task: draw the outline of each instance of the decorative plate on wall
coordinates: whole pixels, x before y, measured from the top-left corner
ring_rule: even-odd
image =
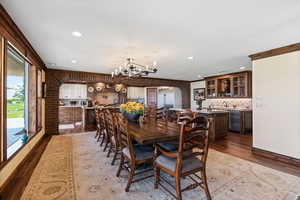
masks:
[[[98,86],[95,88],[97,89],[95,90],[99,92],[102,91],[103,87]]]
[[[108,88],[108,89],[112,87],[112,84],[108,83],[107,85],[106,83],[106,88]]]
[[[89,88],[88,86],[88,91],[89,93],[93,93],[94,91],[94,87],[90,86]]]
[[[126,88],[122,88],[121,92],[124,93],[128,92],[127,91],[127,89]]]
[[[122,89],[123,88],[121,84],[116,84],[115,86],[115,90],[116,92],[120,92]]]

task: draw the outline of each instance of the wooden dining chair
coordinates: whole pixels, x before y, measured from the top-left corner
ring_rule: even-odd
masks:
[[[103,152],[105,152],[109,146],[111,141],[110,136],[108,130],[108,125],[107,118],[108,112],[107,114],[108,109],[107,108],[103,108],[100,117],[101,115],[101,122],[104,128],[103,129],[104,134],[104,138],[101,143],[100,145],[101,147],[103,143],[104,145]]]
[[[159,107],[161,108],[156,108],[155,111],[155,116],[156,120],[162,119],[166,119],[166,113],[168,109],[169,108],[163,107]]]
[[[176,118],[172,120],[169,120],[169,117],[167,113],[165,115],[164,120],[170,122],[176,122],[177,124],[181,124],[187,121],[189,121],[193,119],[195,115],[194,114],[191,110],[183,110],[185,111],[177,112],[175,115],[171,116]],[[168,141],[157,143],[166,151],[173,152],[177,150],[178,150],[179,140],[176,140],[172,141]]]
[[[195,116],[195,114],[190,110],[183,110],[185,111],[178,112],[177,115],[177,123],[182,123],[180,122],[188,121],[194,118]]]
[[[95,109],[96,126],[96,131],[95,138],[97,138],[97,141],[98,143],[101,137],[100,126],[100,110],[97,106]]]
[[[106,115],[108,136],[110,141],[109,144],[109,149],[107,155],[107,157],[110,157],[110,153],[114,153],[113,159],[112,160],[111,165],[115,165],[114,164],[118,156],[119,154],[120,156],[120,147],[118,134],[117,127],[117,122],[116,113],[111,110],[106,110],[107,114]]]
[[[178,200],[182,200],[182,192],[186,191],[200,187],[204,189],[207,199],[211,200],[211,197],[207,183],[206,172],[206,162],[208,153],[209,141],[208,135],[209,131],[210,121],[205,117],[200,116],[188,121],[186,121],[181,124],[181,126],[178,151],[174,152],[165,151],[164,148],[157,144],[155,146],[155,158],[154,163],[155,179],[155,183],[154,187],[158,189],[158,184]],[[175,178],[176,183],[175,187],[167,181],[164,177],[160,176],[160,170],[170,175]],[[181,189],[181,178],[186,178],[184,177],[189,177],[193,183],[185,188]],[[162,181],[168,184],[176,190],[176,195],[169,191],[161,182]],[[201,177],[196,173],[201,172]],[[197,157],[201,156],[201,158]]]
[[[118,114],[118,127],[119,135],[118,133],[121,149],[121,158],[118,170],[116,176],[119,177],[122,170],[125,169],[130,173],[127,184],[125,190],[127,192],[128,192],[132,183],[140,181],[148,178],[153,177],[153,174],[142,176],[144,177],[134,179],[135,176],[148,172],[153,170],[153,168],[147,169],[147,168],[137,172],[137,167],[143,164],[150,163],[152,164],[153,160],[153,156],[154,150],[153,148],[148,146],[137,144],[134,145],[132,136],[128,133],[128,122],[126,118],[125,118],[120,114]]]

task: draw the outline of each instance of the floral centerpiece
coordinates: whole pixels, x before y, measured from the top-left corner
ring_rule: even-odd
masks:
[[[120,106],[120,110],[126,118],[130,121],[137,122],[140,116],[143,115],[144,111],[144,105],[142,103],[132,102],[128,102],[125,104],[121,104]]]

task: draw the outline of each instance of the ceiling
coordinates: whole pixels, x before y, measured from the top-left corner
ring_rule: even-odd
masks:
[[[36,0],[19,1],[15,0],[0,0],[1,3],[11,16],[49,68],[65,69],[92,72],[109,73],[115,68],[124,63],[127,57],[133,57],[138,64],[150,64],[157,60],[159,71],[153,77],[189,80],[195,80],[200,75],[205,76],[238,71],[243,66],[251,70],[251,62],[247,56],[253,53],[299,42],[300,38],[300,0],[228,0],[224,1],[216,0],[124,0],[120,1],[114,0],[51,0],[46,1]],[[82,37],[72,37],[73,30],[82,33]],[[77,64],[73,64],[71,60],[76,60]],[[193,56],[192,60],[187,58]]]

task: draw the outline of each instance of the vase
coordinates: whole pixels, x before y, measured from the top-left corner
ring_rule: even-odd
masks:
[[[137,123],[139,119],[140,115],[141,114],[130,113],[124,112],[123,115],[125,117],[129,120],[128,121]]]
[[[26,142],[28,138],[28,136],[26,135],[22,135],[21,138],[22,143],[26,143]]]

